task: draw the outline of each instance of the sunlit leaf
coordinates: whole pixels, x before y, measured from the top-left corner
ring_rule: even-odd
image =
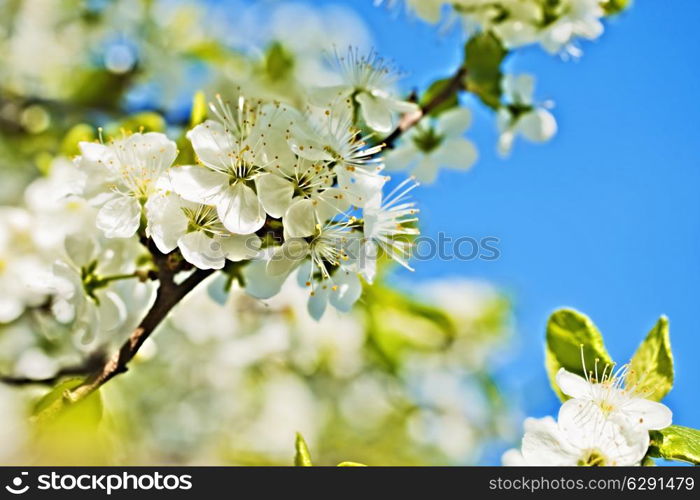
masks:
[[[299,432],[296,435],[295,447],[296,451],[294,462],[295,466],[300,466],[309,467],[313,465],[308,447],[303,437]]]
[[[497,37],[488,31],[473,36],[466,44],[464,64],[467,71],[466,84],[468,91],[477,95],[484,104],[494,109],[499,108],[501,96],[501,80],[502,76],[501,65],[508,52]]]
[[[673,425],[659,431],[650,431],[651,443],[649,451],[649,456],[671,460],[687,462],[696,465],[700,465],[700,430],[690,428],[676,425]]]
[[[545,361],[548,374],[552,388],[562,400],[568,399],[560,390],[556,383],[556,375],[560,368],[564,368],[570,372],[584,376],[585,374],[583,359],[588,367],[593,366],[597,361],[599,366],[612,365],[613,361],[606,350],[602,336],[590,319],[583,314],[571,309],[561,309],[551,315],[547,324]]]
[[[636,392],[643,394],[648,399],[659,401],[672,389],[674,378],[674,368],[673,357],[670,344],[668,320],[665,316],[662,316],[643,342],[642,342],[631,360],[627,377],[627,387],[634,386]]]

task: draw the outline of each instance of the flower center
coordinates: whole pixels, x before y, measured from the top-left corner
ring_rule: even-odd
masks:
[[[578,466],[587,466],[592,467],[605,466],[609,463],[606,457],[599,449],[590,449],[592,450],[587,450],[577,463]]]
[[[433,127],[427,127],[429,128],[419,129],[413,137],[414,143],[418,149],[425,153],[428,153],[438,148],[438,147],[443,141],[444,137],[437,133]]]
[[[224,229],[218,218],[216,210],[214,207],[202,205],[195,209],[187,208],[183,207],[182,210],[188,220],[187,233],[198,231],[204,232],[207,236],[211,237],[215,235],[223,233]]]

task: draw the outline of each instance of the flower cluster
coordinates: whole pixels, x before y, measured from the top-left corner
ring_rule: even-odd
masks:
[[[577,45],[577,39],[595,40],[605,31],[601,20],[609,10],[616,8],[614,0],[422,0],[406,0],[407,7],[419,17],[430,23],[437,23],[441,20],[444,6],[448,5],[452,7],[454,15],[459,17],[468,31],[490,31],[496,34],[508,48],[515,48],[538,43],[548,52],[554,54],[563,53],[577,58],[581,53]]]
[[[646,455],[650,442],[649,431],[662,429],[671,425],[672,413],[665,405],[647,399],[639,393],[636,386],[625,386],[627,377],[627,366],[617,369],[607,365],[600,374],[597,362],[594,372],[585,372],[585,378],[560,368],[556,378],[560,390],[569,398],[561,407],[556,421],[551,417],[536,419],[530,418],[525,421],[525,430],[521,450],[511,449],[503,455],[503,465],[560,466],[639,466]]]
[[[185,134],[196,161],[178,165],[178,145],[161,132],[125,133],[111,141],[79,142],[80,155],[73,162],[55,161],[49,177],[38,180],[28,190],[28,195],[47,215],[47,230],[32,233],[38,237],[51,239],[47,254],[59,259],[49,265],[44,258],[35,268],[47,279],[35,279],[30,287],[26,282],[32,275],[23,268],[33,252],[19,251],[9,223],[0,230],[0,254],[21,260],[15,263],[0,259],[0,280],[12,291],[0,304],[0,320],[6,323],[17,318],[26,308],[47,303],[59,323],[71,324],[86,342],[124,323],[127,308],[112,284],[128,278],[149,279],[146,247],[185,264],[176,269],[222,270],[237,278],[251,296],[266,300],[277,294],[289,275],[295,272],[301,285],[309,289],[308,311],[318,320],[328,305],[347,312],[362,294],[361,276],[370,284],[376,273],[376,259],[383,253],[407,267],[412,237],[417,234],[417,210],[406,195],[417,185],[411,178],[386,195],[382,192],[389,178],[383,174],[382,146],[373,135],[392,128],[397,112],[414,107],[392,97],[384,86],[389,74],[374,56],[363,59],[353,52],[341,61],[348,83],[342,87],[317,89],[303,111],[275,101],[251,100],[239,95],[231,103],[219,97],[211,106],[211,116]],[[18,210],[16,219],[32,218]],[[33,222],[22,225],[28,231]]]

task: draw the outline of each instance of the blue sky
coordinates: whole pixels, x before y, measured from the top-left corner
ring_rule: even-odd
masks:
[[[606,23],[606,33],[596,42],[583,44],[584,56],[579,61],[565,62],[534,47],[521,51],[507,61],[507,70],[533,72],[537,78],[536,98],[555,100],[559,132],[552,142],[542,145],[518,142],[509,161],[500,160],[495,153],[496,130],[491,113],[477,107],[471,137],[478,143],[481,159],[469,174],[443,171],[435,185],[420,188],[416,195],[422,211],[423,233],[434,236],[441,231],[452,236],[498,236],[502,257],[492,262],[420,261],[415,274],[398,279],[426,279],[456,275],[491,281],[503,289],[514,301],[518,332],[513,353],[501,375],[505,385],[519,397],[525,415],[540,416],[555,413],[558,405],[548,386],[543,366],[544,327],[549,313],[561,306],[571,306],[588,314],[602,331],[613,358],[625,363],[661,313],[670,318],[677,383],[665,402],[674,409],[674,423],[700,428],[698,396],[700,329],[697,319],[700,276],[700,155],[698,149],[700,129],[693,118],[700,116],[697,19],[700,14],[700,1],[672,0],[665,2],[637,1],[630,11]],[[441,35],[423,23],[371,5],[371,0],[353,2],[353,6],[371,26],[378,52],[393,59],[407,74],[404,85],[423,87],[434,78],[449,75],[461,54],[461,34],[456,31]]]

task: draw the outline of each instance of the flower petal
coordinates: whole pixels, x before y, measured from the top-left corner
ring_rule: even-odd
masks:
[[[556,133],[557,129],[557,124],[555,119],[550,112],[541,108],[537,109],[525,114],[519,118],[516,124],[516,128],[524,137],[533,142],[545,142],[552,138]]]
[[[200,269],[219,269],[223,268],[225,261],[224,253],[221,244],[217,238],[211,238],[201,231],[194,231],[181,236],[178,241],[178,246],[185,260]]]
[[[97,227],[102,230],[107,238],[128,238],[136,234],[140,224],[141,214],[141,206],[136,198],[121,196],[108,202],[102,206],[97,214],[96,223]]]
[[[432,183],[436,180],[438,171],[438,164],[432,156],[425,156],[420,161],[412,173],[416,180],[422,183],[426,183],[427,184]]]
[[[584,399],[590,400],[592,397],[592,385],[582,377],[576,374],[569,372],[561,367],[556,376],[556,381],[558,386],[563,393],[573,398]]]
[[[296,198],[283,216],[285,238],[301,238],[310,236],[314,233],[317,222],[318,223],[316,211],[316,204],[313,200]]]
[[[621,409],[621,413],[628,419],[627,425],[638,427],[647,430],[659,430],[669,426],[672,422],[672,411],[664,404],[649,400],[640,398],[633,398],[625,403]],[[617,423],[625,424],[622,421]]]
[[[249,260],[257,256],[261,247],[261,240],[256,234],[242,235],[234,235],[236,234],[223,237],[220,240],[226,259],[233,261]]]
[[[387,104],[385,99],[374,96],[366,92],[362,92],[355,97],[356,101],[360,104],[362,117],[368,126],[378,132],[383,133],[390,133],[393,127],[393,115],[392,111]]]
[[[218,214],[224,226],[233,233],[240,234],[249,234],[253,233],[262,227],[265,222],[265,212],[261,203],[257,195],[253,189],[242,183],[238,183],[226,189],[219,197],[216,204]]]
[[[186,233],[188,225],[188,220],[182,210],[184,204],[189,204],[173,193],[161,194],[151,197],[147,202],[145,206],[148,224],[146,229],[147,233],[153,240],[159,250],[166,254],[170,252],[176,248],[178,244],[178,239]]]
[[[431,155],[439,165],[459,170],[467,170],[472,167],[478,158],[478,154],[475,146],[471,141],[461,138],[452,138],[447,140]]]
[[[308,255],[309,249],[308,243],[302,239],[291,239],[286,241],[283,245],[276,249],[272,254],[266,268],[268,274],[272,276],[286,276],[303,262]]]
[[[229,179],[227,175],[213,171],[204,167],[194,166],[182,166],[172,168],[169,172],[170,180],[173,190],[185,199],[193,202],[205,204],[213,204],[228,184]]]
[[[357,274],[339,269],[333,277],[333,282],[334,286],[331,290],[329,298],[330,303],[338,310],[342,312],[349,312],[360,297],[362,293],[362,286]]]
[[[328,283],[323,283],[318,285],[317,285],[311,293],[307,303],[307,309],[311,317],[317,321],[321,319],[327,307],[329,296],[331,292],[331,288]]]
[[[568,466],[577,465],[578,454],[576,449],[568,443],[565,436],[560,430],[555,420],[549,416],[541,419],[528,418],[525,422],[525,433],[522,443],[522,454],[525,460],[529,465],[546,466]]]
[[[268,173],[257,176],[255,182],[259,198],[265,210],[271,217],[278,218],[282,217],[291,204],[294,191],[294,187],[291,182],[278,175]]]
[[[187,137],[190,141],[197,156],[202,163],[207,166],[214,169],[219,169],[228,167],[231,163],[231,156],[236,152],[236,145],[233,137],[220,122],[208,120],[195,127],[187,133]]]
[[[471,112],[468,108],[460,107],[456,107],[444,112],[437,118],[436,131],[439,135],[447,137],[460,137],[470,126],[472,122],[472,116]]]

